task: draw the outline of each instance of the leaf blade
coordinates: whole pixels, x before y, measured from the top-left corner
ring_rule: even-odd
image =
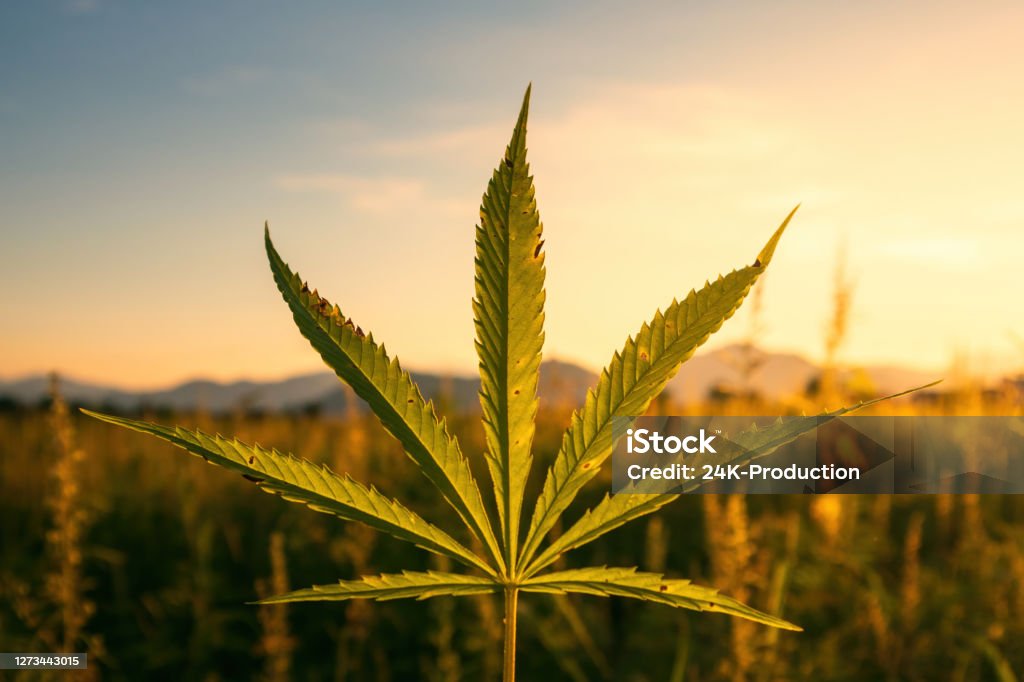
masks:
[[[596,474],[613,449],[612,418],[619,414],[629,416],[643,414],[682,364],[738,309],[748,292],[770,262],[778,242],[798,207],[792,210],[759,253],[754,263],[706,285],[700,292],[692,291],[681,303],[673,300],[664,313],[658,310],[651,322],[644,324],[636,335],[628,338],[622,350],[615,353],[610,364],[602,372],[597,386],[589,390],[584,408],[574,413],[555,460],[550,467],[533,515],[523,553],[523,562],[529,562],[536,553],[543,539],[580,490]]]
[[[530,578],[523,585],[522,590],[530,592],[562,593],[573,592],[598,596],[620,596],[698,611],[718,612],[742,618],[774,627],[795,631],[803,631],[799,626],[748,606],[711,588],[695,585],[688,580],[664,578],[661,574],[640,572],[633,568],[590,567],[556,572]]]
[[[417,385],[395,358],[390,358],[385,350],[334,305],[309,288],[297,273],[292,271],[274,247],[267,227],[265,234],[265,245],[274,279],[286,302],[300,331],[340,379],[351,386],[354,392],[369,405],[387,431],[401,443],[406,452],[459,515],[470,530],[482,542],[497,566],[504,563],[476,481],[456,439],[449,434],[445,422],[437,417],[432,403],[425,401]]]
[[[515,566],[521,510],[532,459],[531,450],[535,432],[535,419],[538,407],[537,389],[544,335],[545,274],[542,230],[527,159],[526,132],[531,88],[527,89],[512,136],[502,161],[494,171],[482,200],[476,236],[474,319],[481,381],[480,396],[486,441],[488,445],[487,462],[494,486],[506,565]]]
[[[504,588],[501,584],[490,578],[432,571],[424,572],[404,571],[400,574],[383,574],[326,585],[318,585],[261,600],[257,604],[269,604],[308,601],[344,601],[354,599],[371,599],[379,601],[407,598],[425,599],[437,596],[464,596],[497,592]]]
[[[683,493],[643,494],[642,490],[632,493],[621,492],[614,495],[606,494],[600,503],[588,510],[561,536],[545,548],[527,567],[527,575],[533,574],[554,562],[563,554],[586,544],[631,521],[654,512],[700,486],[701,481],[694,481],[683,487]],[[798,417],[760,429],[752,429],[737,435],[732,441],[738,446],[732,459],[724,456],[718,464],[745,463],[770,454],[777,449],[829,420],[886,400],[902,396],[935,385],[938,381],[926,385],[812,417]]]
[[[372,487],[367,488],[347,475],[336,474],[328,468],[291,455],[196,430],[166,427],[161,425],[83,410],[85,414],[109,423],[162,439],[207,461],[248,477],[267,492],[277,494],[290,501],[301,503],[317,511],[332,514],[348,521],[360,522],[391,536],[488,572],[493,570],[479,557],[446,533],[395,500],[387,497]]]

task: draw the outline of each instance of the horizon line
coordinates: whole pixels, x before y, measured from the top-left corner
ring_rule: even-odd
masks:
[[[97,386],[126,393],[157,392],[178,388],[189,383],[206,382],[224,385],[243,383],[277,383],[297,378],[334,373],[325,365],[321,365],[319,370],[313,367],[261,377],[257,375],[238,375],[231,377],[217,377],[213,375],[186,375],[177,380],[158,384],[142,385],[88,378],[73,372],[65,372],[53,369],[32,371],[18,375],[0,375],[0,384],[11,384],[50,376],[55,373],[62,379],[85,385]],[[871,362],[851,362],[839,363],[839,368],[852,370],[869,368],[942,374],[949,372],[949,368],[941,368],[918,366],[891,361],[880,360]],[[413,375],[428,375],[456,379],[478,379],[478,374],[474,369],[436,368],[410,367],[403,365],[403,369]],[[812,365],[821,368],[821,362],[796,350],[779,348],[753,347],[768,355],[796,357]],[[601,370],[596,370],[582,362],[559,355],[542,358],[542,363],[556,362],[572,365],[594,375],[599,375]],[[1021,370],[1006,368],[993,372],[967,373],[973,378],[989,379],[1017,375]],[[743,342],[732,341],[719,346],[700,348],[693,357],[701,356],[744,345]]]

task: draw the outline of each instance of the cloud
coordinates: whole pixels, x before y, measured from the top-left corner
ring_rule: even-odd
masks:
[[[977,237],[948,237],[930,235],[926,237],[913,239],[894,239],[883,242],[879,251],[896,259],[902,263],[931,266],[947,269],[967,270],[984,265],[982,254]]]
[[[508,126],[487,125],[461,128],[420,135],[399,137],[393,136],[382,136],[365,140],[357,145],[358,151],[371,155],[380,155],[394,157],[435,156],[441,154],[453,154],[468,153],[481,148],[488,149],[494,146],[496,140],[500,140],[509,134]]]
[[[66,12],[73,15],[82,15],[96,13],[101,9],[99,0],[68,0],[64,6]]]
[[[765,106],[756,92],[703,85],[676,86],[610,83],[587,97],[574,101],[553,116],[535,110],[531,116],[531,146],[541,147],[550,140],[569,150],[568,154],[617,151],[630,157],[677,158],[681,155],[722,156],[749,158],[772,154],[786,148],[798,134],[797,126],[770,120],[764,113]],[[482,148],[489,150],[508,138],[513,120],[506,116],[489,123],[459,126],[415,135],[396,135],[363,122],[357,128],[364,138],[353,146],[359,151],[371,155],[406,157],[456,153],[473,153]],[[343,131],[354,129],[353,121],[345,121]]]
[[[372,215],[387,215],[412,210],[422,211],[428,209],[433,212],[452,212],[456,214],[464,212],[465,207],[459,202],[430,195],[423,181],[400,177],[370,178],[346,174],[285,174],[274,179],[276,186],[288,192],[304,192],[325,193],[339,195],[355,210]]]
[[[225,91],[265,84],[276,76],[272,71],[267,69],[243,66],[231,66],[207,73],[189,76],[182,79],[181,86],[190,93],[208,96],[219,94]]]

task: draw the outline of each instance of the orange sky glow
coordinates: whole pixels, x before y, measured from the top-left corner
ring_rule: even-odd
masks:
[[[839,249],[855,287],[850,332],[839,358],[847,364],[894,364],[942,371],[958,355],[980,374],[1024,367],[1019,255],[1024,249],[1023,5],[1018,3],[835,7],[790,3],[774,8],[714,9],[693,18],[684,31],[713,35],[696,48],[669,31],[657,32],[658,16],[588,17],[580,41],[562,39],[573,17],[553,17],[533,36],[531,55],[477,92],[495,55],[468,64],[479,36],[458,47],[439,38],[433,52],[398,51],[389,58],[429,74],[445,72],[439,95],[419,86],[400,94],[398,65],[335,106],[294,57],[285,73],[239,67],[242,57],[169,75],[179,89],[171,110],[146,115],[146,100],[114,102],[112,110],[83,108],[81,130],[72,118],[37,118],[30,89],[0,100],[0,124],[10,130],[0,198],[6,217],[0,252],[0,379],[56,369],[77,378],[128,387],[159,387],[187,378],[270,378],[319,369],[320,362],[295,329],[270,277],[262,249],[262,222],[268,219],[279,251],[314,285],[414,369],[473,373],[473,233],[481,192],[508,139],[523,87],[534,81],[529,143],[547,249],[547,355],[599,369],[653,311],[721,272],[748,264],[793,205],[802,204],[765,278],[758,343],[821,359]],[[621,49],[623,62],[609,74],[578,59],[553,59],[561,50],[600,54]],[[743,340],[750,328],[749,312],[741,311],[709,346]],[[289,109],[248,119],[224,115],[251,100]],[[310,103],[282,97],[309,87]],[[381,57],[368,44],[367,61]]]

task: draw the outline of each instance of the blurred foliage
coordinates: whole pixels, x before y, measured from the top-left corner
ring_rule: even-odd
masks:
[[[62,608],[48,577],[67,570],[67,558],[54,554],[54,534],[67,524],[66,512],[55,513],[54,501],[72,492],[80,513],[74,531],[81,575],[75,579],[88,620],[75,620],[79,642],[102,642],[104,651],[92,661],[94,677],[111,680],[212,680],[261,679],[324,680],[495,679],[501,667],[495,657],[501,630],[499,596],[437,601],[428,609],[414,602],[311,604],[272,614],[249,604],[272,582],[304,586],[380,570],[438,568],[425,553],[398,541],[270,497],[236,476],[182,456],[164,443],[75,416],[56,432],[53,415],[43,410],[0,413],[0,640],[5,651],[40,651],[47,646],[32,613],[52,624]],[[804,634],[757,627],[724,616],[696,617],[670,609],[617,599],[535,597],[523,611],[519,666],[522,679],[732,680],[1012,680],[1024,670],[1024,511],[1021,496],[765,496],[706,498],[683,498],[647,521],[625,527],[559,561],[559,568],[598,564],[633,565],[718,586],[760,608],[803,625]],[[173,415],[174,421],[281,448],[369,479],[428,518],[452,521],[451,512],[372,417],[353,413],[333,421],[305,416]],[[874,408],[874,413],[973,413],[1020,414],[1019,396],[996,401],[949,393],[941,399],[901,400]],[[821,407],[801,398],[774,405],[746,397],[742,401],[684,406],[660,403],[654,408],[668,413],[769,414]],[[536,449],[541,473],[553,457],[570,408],[541,404]],[[482,467],[483,436],[477,415],[453,416],[451,425],[476,467]],[[568,519],[597,502],[609,485],[607,470],[575,502]],[[711,540],[704,531],[709,522],[728,530]],[[74,434],[74,456],[67,456],[67,432]],[[542,481],[530,479],[531,495]]]

